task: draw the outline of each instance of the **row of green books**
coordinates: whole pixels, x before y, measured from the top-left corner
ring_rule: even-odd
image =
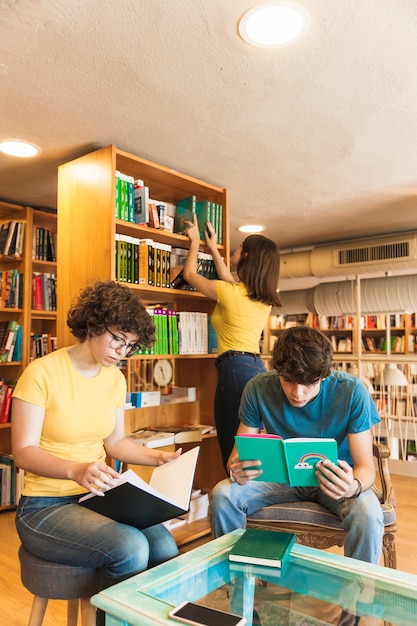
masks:
[[[143,239],[120,234],[116,234],[115,239],[115,256],[116,280],[133,284],[144,285],[148,285],[166,288],[170,288],[171,250],[170,244],[163,244],[156,242],[149,238]]]
[[[155,323],[155,344],[150,348],[142,348],[137,354],[156,354],[160,355],[181,354],[215,354],[217,350],[217,341],[208,313],[183,311],[179,312],[166,308],[158,307],[146,309]]]
[[[127,283],[167,288],[195,290],[183,277],[183,265],[188,250],[184,250],[184,255],[173,254],[171,245],[157,242],[149,238],[142,239],[116,233],[115,240],[115,258],[116,280]],[[197,271],[209,279],[218,278],[212,256],[208,253],[198,252],[198,266]],[[180,259],[180,264],[173,265],[173,257]]]
[[[177,201],[174,225],[174,232],[182,234],[187,226],[186,221],[193,222],[195,214],[197,218],[200,234],[200,239],[204,241],[204,234],[207,222],[211,223],[217,235],[217,243],[222,245],[223,239],[223,225],[222,227],[223,210],[222,205],[208,200],[197,201],[196,196],[192,195]]]

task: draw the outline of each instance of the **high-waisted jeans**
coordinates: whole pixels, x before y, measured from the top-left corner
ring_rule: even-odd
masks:
[[[225,469],[229,457],[234,445],[234,437],[240,422],[238,414],[241,397],[246,383],[256,375],[266,370],[260,355],[233,351],[228,351],[220,356],[216,361],[218,376],[214,404],[214,414],[218,440],[221,451],[223,463]]]

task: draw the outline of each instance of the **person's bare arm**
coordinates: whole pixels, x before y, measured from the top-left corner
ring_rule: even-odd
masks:
[[[185,280],[202,293],[212,300],[217,300],[217,296],[216,287],[217,281],[208,279],[197,272],[198,260],[198,254],[200,243],[200,234],[196,216],[194,216],[194,223],[187,221],[188,227],[184,232],[190,239],[190,246],[183,270]],[[219,279],[229,282],[235,282],[233,277],[227,268],[214,242],[214,246],[210,238],[206,234],[206,241],[210,242],[209,246],[216,268]],[[216,237],[214,231],[211,226],[212,238]]]

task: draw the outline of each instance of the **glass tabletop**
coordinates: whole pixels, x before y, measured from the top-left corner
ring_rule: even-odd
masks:
[[[412,575],[294,544],[284,569],[232,563],[228,561],[228,553],[243,531],[239,530],[206,544],[179,557],[103,591],[92,599],[93,603],[106,611],[107,616],[113,616],[106,624],[126,624],[134,626],[175,623],[167,617],[170,609],[185,600],[245,616],[248,626],[323,626],[327,625],[348,626],[377,626],[391,624],[397,626],[415,626],[417,622],[417,576]]]

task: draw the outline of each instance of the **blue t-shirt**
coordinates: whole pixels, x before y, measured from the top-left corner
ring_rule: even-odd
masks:
[[[333,370],[328,377],[321,381],[319,394],[303,407],[293,407],[287,399],[281,385],[278,373],[274,371],[259,374],[249,381],[245,387],[240,404],[239,415],[241,422],[246,426],[260,429],[264,427],[268,433],[276,434],[285,439],[292,437],[323,437],[334,438],[338,443],[338,457],[352,465],[352,460],[349,453],[347,435],[370,430],[372,426],[381,421],[371,396],[363,384],[358,378],[340,371]]]

